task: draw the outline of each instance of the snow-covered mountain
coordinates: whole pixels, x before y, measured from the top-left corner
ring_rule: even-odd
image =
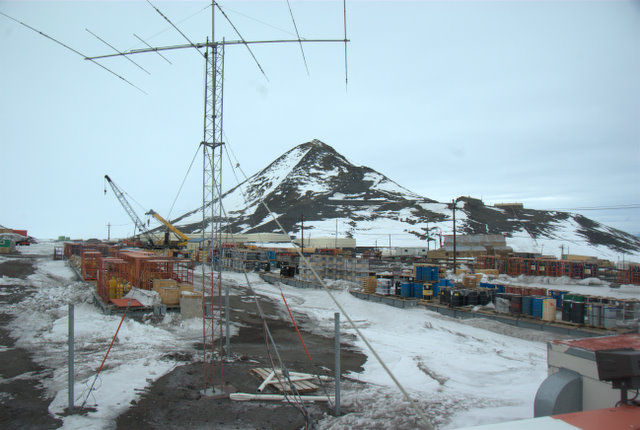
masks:
[[[300,235],[300,219],[304,216],[305,236],[334,236],[337,228],[339,236],[355,237],[358,245],[399,246],[426,246],[427,233],[438,244],[440,235],[452,234],[452,203],[440,203],[412,192],[371,168],[354,165],[328,145],[316,139],[295,147],[281,156],[264,169],[223,195],[223,205],[228,216],[228,223],[230,231],[247,233],[281,232],[260,200],[261,197],[289,234]],[[517,208],[500,208],[484,205],[482,201],[468,197],[459,197],[456,211],[456,232],[463,234],[504,234],[513,250],[559,255],[561,245],[566,253],[592,255],[615,260],[623,255],[640,260],[640,239],[632,235],[603,225],[578,214]],[[202,227],[202,213],[200,207],[171,221],[186,233],[198,233]]]

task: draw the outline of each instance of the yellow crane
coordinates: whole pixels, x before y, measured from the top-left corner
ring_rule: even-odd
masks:
[[[172,232],[178,236],[182,240],[178,244],[179,247],[186,246],[187,242],[189,241],[189,237],[187,236],[160,215],[151,209],[145,215],[151,215],[165,226]]]

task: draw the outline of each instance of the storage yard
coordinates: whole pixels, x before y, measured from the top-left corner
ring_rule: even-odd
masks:
[[[223,268],[225,283],[231,286],[231,349],[234,358],[223,366],[235,389],[255,394],[261,380],[250,373],[264,362],[264,341],[251,293],[246,289],[245,272],[266,305],[271,327],[286,352],[284,358],[292,371],[313,371],[319,368],[330,378],[333,361],[331,342],[332,308],[312,278],[314,270],[338,295],[379,348],[388,342],[394,346],[382,355],[404,382],[419,394],[417,398],[432,422],[445,428],[531,417],[532,397],[546,375],[545,341],[636,332],[640,315],[638,286],[616,284],[596,278],[513,276],[486,267],[488,257],[462,261],[455,274],[444,261],[428,262],[416,258],[382,257],[371,250],[305,249],[306,267],[293,248],[234,244],[222,247],[222,256],[204,256]],[[288,421],[293,429],[305,424],[296,408],[270,406],[266,416],[260,402],[248,406],[202,397],[202,323],[209,301],[202,295],[202,253],[136,249],[121,243],[65,241],[21,246],[0,262],[4,269],[23,259],[38,261],[36,271],[56,266],[54,275],[39,274],[42,295],[35,299],[40,309],[51,307],[53,320],[33,329],[47,333],[57,327],[40,342],[26,341],[32,332],[13,323],[11,331],[19,340],[20,347],[53,354],[53,362],[35,358],[34,365],[59,367],[41,395],[55,397],[42,419],[87,424],[115,422],[122,429],[142,420],[152,426],[162,423],[176,429],[196,402],[202,402],[222,420],[240,420],[241,410],[255,411],[255,416],[242,418],[249,427],[252,419],[280,428],[272,419]],[[366,357],[367,349],[348,325],[342,324],[346,337],[342,346],[343,412],[337,417],[328,405],[310,406],[309,412],[318,419],[319,428],[382,422],[414,426],[418,417],[407,412],[407,404],[397,396],[375,360]],[[91,393],[87,417],[61,415],[65,407],[63,330],[66,302],[79,305],[76,317],[79,333],[77,378],[86,382],[76,388],[77,395]],[[469,374],[460,361],[453,369],[433,360],[450,347],[458,353],[467,342],[470,349],[483,349],[484,363],[473,372],[488,372],[482,383],[487,392],[504,390],[506,379],[521,379],[510,396],[513,405],[496,414],[496,406],[505,400],[489,396],[479,403],[477,386],[467,387]],[[123,314],[131,331],[136,320],[169,332],[143,335],[120,334],[106,363],[111,370],[98,377],[106,387],[91,391],[87,388]],[[504,375],[493,383],[486,377],[496,370],[488,364],[505,354],[521,363],[515,370],[499,365]],[[398,328],[380,326],[374,314],[387,315],[393,314],[395,325],[419,325],[398,337]],[[294,315],[309,351],[316,361],[310,368],[290,317]],[[397,398],[382,410],[384,418],[364,412],[368,408],[378,408],[390,395]],[[143,351],[151,368],[144,371],[138,359],[127,358],[132,351]],[[435,350],[429,347],[436,326],[438,335],[452,336]],[[97,337],[84,337],[90,321],[101,321]],[[17,273],[5,272],[3,287],[28,282],[14,279]],[[461,394],[475,400],[452,409],[450,402]],[[187,427],[212,419],[209,415],[193,415]],[[133,378],[125,384],[121,376],[140,371],[147,381]],[[3,402],[12,408],[21,395],[13,394]],[[18,324],[24,324],[24,315],[10,311]],[[169,401],[161,414],[154,412],[163,401]],[[409,347],[419,331],[419,347]],[[167,349],[167,335],[178,336]],[[531,342],[512,349],[514,341]],[[124,389],[124,397],[107,392]],[[8,296],[20,303],[12,289]],[[432,389],[445,390],[434,397]],[[57,346],[46,344],[57,337]],[[371,398],[362,404],[364,392]],[[104,415],[105,408],[113,408],[113,412]],[[402,409],[402,418],[392,417]],[[15,353],[12,346],[4,353]],[[377,311],[381,305],[389,311]]]
[[[597,284],[600,271],[597,263],[533,258],[482,256],[476,258],[471,269],[458,269],[456,274],[447,276],[446,266],[430,265],[426,263],[404,263],[396,258],[368,258],[339,250],[318,250],[307,255],[308,266],[303,265],[294,250],[236,246],[230,244],[223,247],[222,267],[228,270],[270,272],[272,267],[286,277],[314,283],[316,275],[323,279],[348,281],[363,288],[353,288],[364,293],[415,299],[452,307],[481,307],[485,311],[489,308],[497,313],[523,316],[550,322],[566,323],[604,329],[633,328],[640,318],[640,303],[637,298],[608,297],[606,293],[617,290],[591,288],[596,294],[573,294],[571,284],[586,279]],[[157,291],[162,303],[170,308],[179,306],[181,299],[187,301],[201,296],[201,292],[194,291],[194,265],[200,261],[200,253],[192,253],[193,259],[166,257],[166,250],[160,253],[122,248],[117,245],[66,242],[62,254],[71,261],[84,281],[95,282],[97,294],[105,306],[144,307],[137,299],[131,303],[119,301],[132,290]],[[568,289],[521,286],[517,285],[517,276],[552,278],[568,278]],[[640,265],[632,264],[616,271],[615,279],[629,285],[640,284]]]

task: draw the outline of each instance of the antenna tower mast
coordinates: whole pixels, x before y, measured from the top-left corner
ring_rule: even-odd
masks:
[[[214,23],[215,3],[212,1],[212,14],[211,43],[207,43],[205,55],[205,93],[203,142],[201,142],[203,153],[203,215],[202,224],[203,246],[208,243],[208,252],[202,253],[209,256],[211,264],[209,274],[206,273],[206,264],[202,264],[203,292],[203,335],[204,385],[205,395],[209,390],[214,394],[224,393],[222,338],[223,340],[222,321],[222,208],[221,195],[222,197],[223,92],[224,44],[215,43]],[[216,357],[215,339],[218,338],[220,346],[217,358]],[[218,390],[214,389],[216,377],[220,381]]]

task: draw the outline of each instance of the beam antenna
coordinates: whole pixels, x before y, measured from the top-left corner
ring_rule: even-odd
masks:
[[[56,39],[32,27],[27,24],[12,17],[0,11],[0,14],[14,21],[39,34],[52,41],[81,56],[86,60],[92,61],[92,62],[113,75],[140,91],[146,95],[147,93],[143,90],[122,76],[116,73],[105,66],[94,60],[96,59],[89,58],[80,52]]]
[[[115,51],[120,54],[122,54],[123,53],[116,48],[94,33],[87,28],[85,28],[86,31],[105,44],[110,47]],[[151,73],[127,56],[125,56],[125,58],[142,70],[148,74],[150,75]]]
[[[222,14],[231,26],[248,50],[261,72],[264,76],[268,82],[268,77],[247,43],[238,30],[226,14],[219,4],[214,2],[214,4]]]
[[[346,0],[343,0],[343,12],[344,34],[344,54],[345,70],[345,90],[349,89],[348,88],[348,79],[347,58],[347,41],[348,43],[347,35],[347,31],[346,8]]]
[[[149,48],[152,48],[147,42],[134,33],[133,35],[144,44]],[[160,53],[156,51],[157,54],[170,64],[172,64],[173,63]]]
[[[181,34],[186,41],[202,55],[204,56],[204,55],[198,48],[180,29],[165,15],[154,5],[148,0],[146,0],[148,4],[154,8],[158,14],[159,14],[177,31]]]

